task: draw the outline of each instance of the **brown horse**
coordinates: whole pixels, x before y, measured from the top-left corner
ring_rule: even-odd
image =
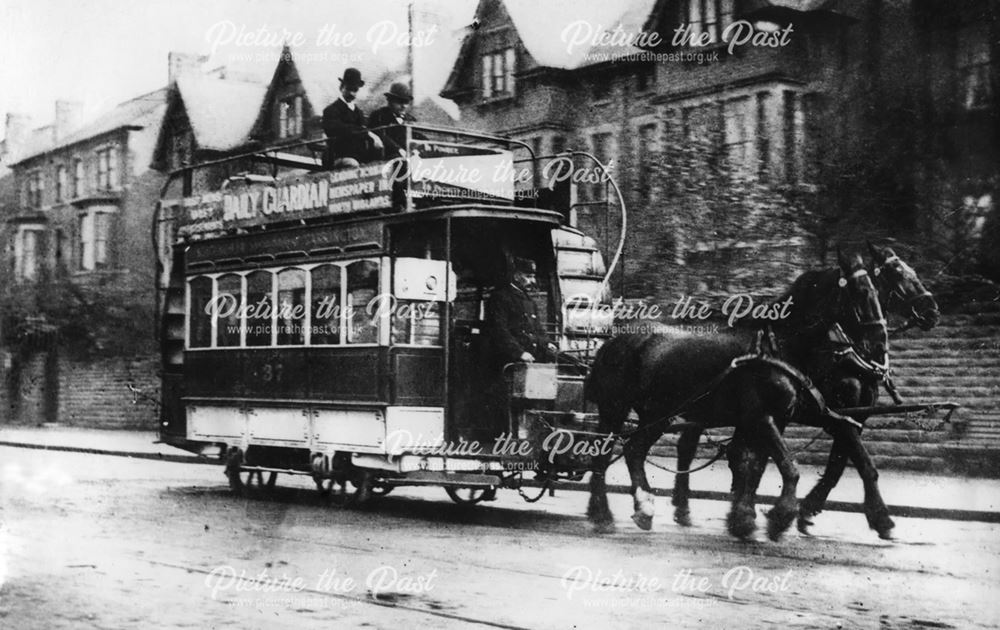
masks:
[[[586,385],[586,397],[598,404],[601,432],[619,433],[631,409],[639,415],[639,427],[626,441],[624,452],[631,478],[635,507],[634,521],[642,528],[649,529],[653,515],[651,492],[644,470],[645,457],[673,417],[679,414],[703,428],[735,426],[741,448],[730,460],[733,476],[733,499],[728,528],[734,536],[745,538],[754,530],[754,458],[741,456],[748,450],[761,462],[774,457],[784,480],[781,498],[768,515],[770,538],[777,539],[795,517],[798,472],[780,434],[790,420],[820,426],[844,438],[853,459],[866,478],[866,509],[870,521],[883,526],[889,515],[877,488],[877,473],[854,428],[842,419],[822,413],[797,372],[763,361],[729,372],[721,382],[712,383],[750,346],[752,331],[737,331],[712,337],[669,337],[665,335],[624,335],[611,339],[598,352]],[[778,330],[781,347],[807,348],[835,324],[855,332],[872,357],[886,357],[887,336],[876,292],[859,256],[841,258],[839,268],[804,273],[784,296],[792,299],[792,314]],[[611,456],[601,456],[593,459],[588,516],[600,532],[611,528],[613,519],[607,504],[604,474]]]

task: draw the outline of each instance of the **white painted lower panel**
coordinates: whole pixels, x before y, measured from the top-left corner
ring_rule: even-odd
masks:
[[[310,419],[308,410],[300,408],[254,408],[246,410],[249,435],[249,444],[254,445],[277,446],[287,446],[301,448],[308,448],[310,443]]]
[[[392,456],[415,450],[425,450],[444,446],[444,409],[436,407],[388,407],[386,411],[386,438],[385,451]]]
[[[313,411],[312,438],[312,449],[318,452],[345,451],[365,453],[383,453],[386,430],[386,424],[382,413],[376,410],[344,410],[318,409]]]
[[[240,408],[216,406],[188,406],[187,411],[187,437],[191,440],[223,441],[229,443],[243,442],[246,432],[246,423],[244,414]]]

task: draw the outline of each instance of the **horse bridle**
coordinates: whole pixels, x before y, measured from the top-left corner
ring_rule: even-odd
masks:
[[[884,363],[879,363],[863,355],[852,338],[845,332],[839,323],[835,323],[831,329],[831,335],[840,337],[840,343],[845,347],[841,350],[832,350],[833,355],[841,361],[847,361],[861,370],[870,374],[883,385],[896,404],[903,403],[891,378],[888,347],[886,348]],[[884,330],[887,341],[889,332],[887,326],[887,321],[882,310],[880,301],[875,298],[875,320],[866,321],[862,317],[856,305],[852,301],[852,310],[860,328],[879,326]],[[851,274],[852,278],[867,277],[872,290],[878,294],[866,270],[860,269]],[[846,279],[842,276],[840,284],[842,289],[846,289],[847,285]]]
[[[888,349],[887,347],[884,362],[880,363],[863,355],[854,341],[843,329],[840,323],[835,321],[830,331],[841,338],[841,342],[846,346],[843,350],[833,350],[833,354],[838,357],[849,361],[866,371],[870,373],[883,382],[887,379],[890,371]],[[880,327],[888,337],[887,321],[882,310],[880,303],[876,296],[874,300],[874,320],[865,320],[854,300],[850,301],[852,313],[856,321],[857,326],[862,329],[874,327]],[[873,294],[877,295],[877,291],[866,269],[859,269],[850,274],[852,279],[866,278]],[[847,279],[842,275],[838,285],[842,290],[846,290],[848,285]]]
[[[894,284],[889,288],[888,295],[889,299],[896,298],[909,308],[912,315],[900,326],[887,331],[891,334],[898,333],[909,329],[917,325],[920,319],[921,319],[917,313],[915,303],[919,300],[927,298],[933,300],[933,294],[924,287],[922,283],[917,283],[921,290],[918,294],[908,297],[903,295],[898,285]],[[880,277],[884,269],[894,262],[898,264],[903,270],[904,275],[909,266],[895,254],[893,254],[881,263],[875,266],[872,273],[875,277]]]

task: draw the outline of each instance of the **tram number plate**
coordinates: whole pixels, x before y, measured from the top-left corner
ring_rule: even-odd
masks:
[[[279,361],[269,362],[259,366],[254,373],[255,379],[265,384],[278,383],[283,382],[284,368],[283,364]]]

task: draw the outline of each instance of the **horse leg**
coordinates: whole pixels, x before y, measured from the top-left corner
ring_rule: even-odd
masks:
[[[846,467],[848,456],[848,447],[840,436],[834,436],[831,449],[825,469],[819,481],[803,500],[800,505],[797,526],[801,533],[808,534],[808,528],[813,525],[812,518],[821,512],[831,491],[838,483]]]
[[[878,484],[878,472],[870,455],[861,440],[860,430],[835,419],[838,424],[837,432],[844,440],[847,445],[849,455],[863,482],[864,490],[864,509],[870,527],[879,533],[880,538],[887,539],[892,539],[892,530],[895,526],[880,491]]]
[[[624,445],[624,455],[630,475],[634,500],[634,513],[631,517],[637,526],[644,530],[650,530],[655,509],[651,489],[646,476],[644,467],[646,458],[651,447],[662,436],[662,431],[650,430],[646,429],[638,432]],[[640,418],[640,426],[650,426]]]
[[[729,446],[727,454],[729,466],[732,474],[732,483],[731,487],[732,497],[731,508],[727,518],[727,528],[731,535],[742,540],[750,539],[756,529],[753,484],[752,486],[753,471],[758,465],[757,461],[760,457],[758,450],[749,446],[742,431],[738,428]]]
[[[797,499],[796,495],[799,476],[798,468],[784,441],[783,437],[772,416],[767,415],[762,426],[761,441],[778,468],[782,477],[782,489],[779,499],[773,508],[767,513],[768,523],[768,536],[773,541],[777,541],[788,528],[796,516],[797,508]],[[754,482],[760,482],[759,474]]]
[[[683,526],[691,526],[689,503],[690,490],[689,485],[689,473],[683,471],[689,470],[695,456],[703,430],[698,426],[691,426],[681,432],[677,445],[677,452],[678,472],[675,477],[675,484],[672,499],[672,503],[674,507],[674,521]]]
[[[590,496],[587,511],[587,515],[593,526],[595,532],[601,534],[615,532],[614,519],[608,503],[605,477],[612,455],[603,452],[591,458]],[[629,409],[616,405],[599,405],[600,418],[599,431],[603,433],[609,433],[617,432],[623,425]]]
[[[797,527],[801,533],[808,534],[808,527],[813,525],[812,518],[822,512],[830,493],[839,482],[846,467],[849,449],[843,438],[834,434],[830,453],[823,473],[819,481],[800,504]],[[866,387],[856,377],[839,380],[830,402],[834,407],[849,407],[874,405],[878,396],[877,385]],[[861,423],[867,418],[860,418]]]

